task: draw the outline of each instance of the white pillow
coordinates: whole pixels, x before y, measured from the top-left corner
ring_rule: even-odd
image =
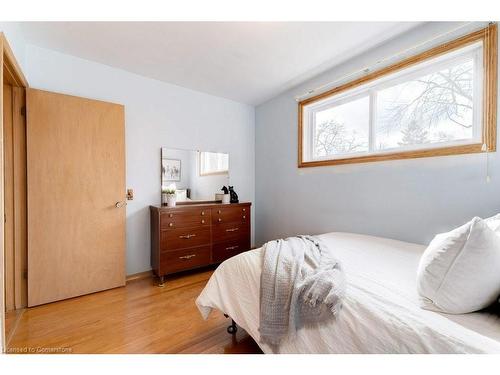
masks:
[[[482,309],[493,303],[500,294],[500,237],[481,219],[476,217],[468,223],[449,232],[436,235],[427,248],[421,258],[417,275],[417,289],[420,296],[421,306],[426,309],[440,312],[456,314],[468,313]]]
[[[496,215],[491,217],[484,220],[489,227],[498,234],[500,234],[500,214],[498,214]]]

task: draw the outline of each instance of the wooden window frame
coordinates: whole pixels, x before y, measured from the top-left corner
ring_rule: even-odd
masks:
[[[379,161],[455,155],[496,151],[497,111],[497,84],[498,80],[497,49],[497,24],[495,23],[485,28],[443,44],[386,67],[312,97],[303,100],[298,103],[298,168],[373,162]],[[303,123],[304,107],[311,104],[365,84],[385,76],[464,47],[480,41],[483,43],[483,80],[481,142],[472,144],[438,147],[415,150],[387,152],[379,154],[373,154],[332,159],[304,161],[304,128]]]

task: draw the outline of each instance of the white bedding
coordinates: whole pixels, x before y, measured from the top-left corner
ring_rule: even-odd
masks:
[[[419,307],[416,289],[416,271],[420,257],[425,248],[420,245],[376,237],[345,233],[329,233],[320,236],[334,251],[336,257],[340,260],[345,271],[348,285],[342,309],[337,320],[321,327],[300,329],[294,340],[285,340],[280,347],[280,353],[500,353],[500,318],[498,314],[482,312],[460,315],[446,315],[424,310]],[[267,354],[271,349],[259,343],[259,303],[261,260],[260,249],[246,252],[227,260],[219,266],[196,301],[202,315],[205,319],[213,308],[230,315],[236,323],[247,331]]]

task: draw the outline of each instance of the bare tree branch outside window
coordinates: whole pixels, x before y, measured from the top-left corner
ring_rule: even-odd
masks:
[[[437,127],[441,122],[446,121],[461,129],[472,129],[473,89],[473,61],[468,61],[402,84],[400,88],[401,98],[392,101],[384,112],[384,116],[381,120],[381,131],[393,131],[399,129],[403,137],[399,145],[410,144],[420,144],[430,142],[430,133],[432,129]],[[433,141],[454,140],[453,131],[446,132],[438,131],[437,139],[431,139]],[[415,95],[408,101],[408,92],[404,90],[409,90]]]
[[[325,156],[335,154],[339,154],[360,151],[366,146],[366,142],[361,142],[356,139],[357,131],[348,131],[345,125],[332,119],[316,125],[315,144],[314,154],[317,156]]]

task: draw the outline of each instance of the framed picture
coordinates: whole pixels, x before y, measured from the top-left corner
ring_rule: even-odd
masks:
[[[162,180],[167,181],[180,181],[181,177],[181,160],[177,159],[168,159],[164,158],[166,159],[162,159]]]

